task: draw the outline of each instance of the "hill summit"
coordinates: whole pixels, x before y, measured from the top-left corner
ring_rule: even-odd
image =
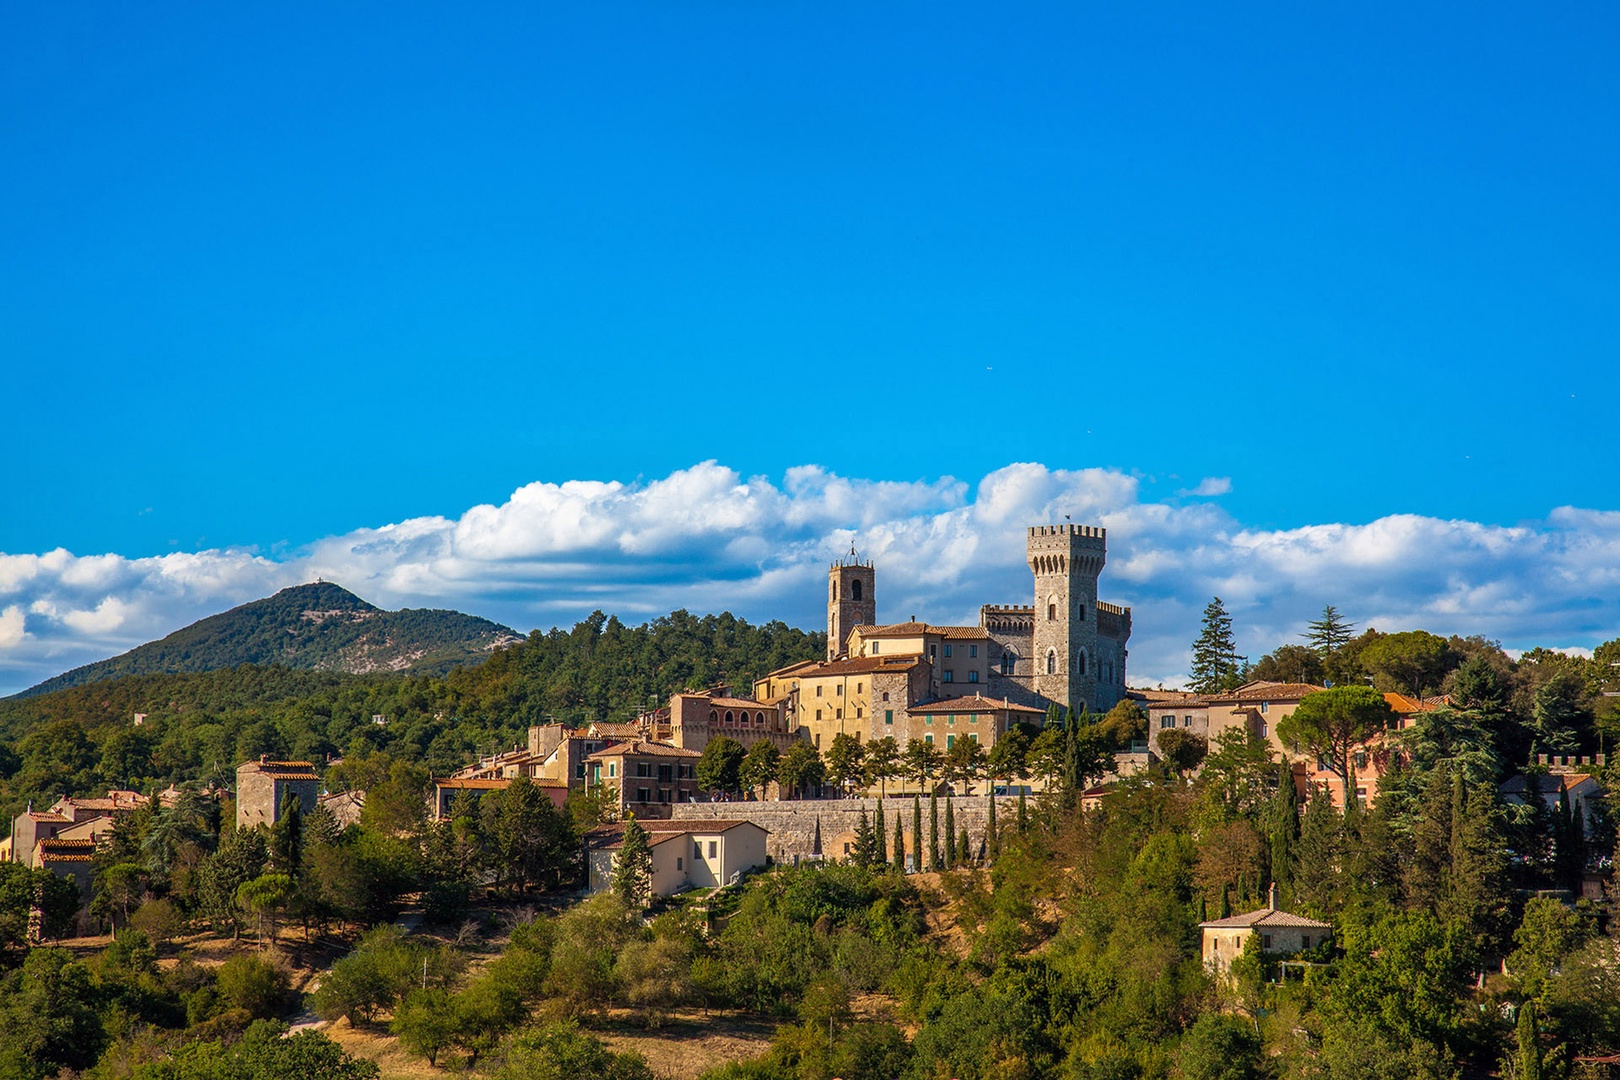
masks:
[[[43,682],[17,695],[29,696],[129,675],[208,671],[248,664],[276,664],[293,668],[362,674],[383,671],[438,673],[458,665],[483,659],[494,648],[520,639],[516,632],[491,621],[451,610],[429,609],[382,610],[334,583],[318,582],[296,586],[204,619],[116,657],[85,665]]]

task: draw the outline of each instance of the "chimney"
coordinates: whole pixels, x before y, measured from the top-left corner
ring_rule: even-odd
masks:
[[[263,766],[268,764],[268,754],[261,754],[259,761],[259,765]]]
[[[1278,887],[1276,883],[1271,882],[1268,892],[1268,909],[1272,911],[1278,910]]]

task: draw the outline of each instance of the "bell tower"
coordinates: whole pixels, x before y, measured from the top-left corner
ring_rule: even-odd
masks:
[[[1040,696],[1065,708],[1075,708],[1095,702],[1099,671],[1097,612],[1098,579],[1106,561],[1106,531],[1101,527],[1067,524],[1030,527],[1027,538],[1027,560],[1034,576],[1033,690]]]
[[[857,625],[875,624],[875,571],[871,560],[861,561],[853,546],[848,555],[834,562],[829,571],[827,650],[829,662],[844,654],[850,632]]]

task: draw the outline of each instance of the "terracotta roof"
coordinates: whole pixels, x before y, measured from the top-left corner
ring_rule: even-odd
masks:
[[[1403,694],[1392,692],[1386,692],[1383,696],[1385,700],[1396,713],[1403,714],[1408,714],[1432,711],[1439,708],[1444,704],[1449,704],[1449,697],[1418,699]]]
[[[503,790],[513,782],[513,778],[497,777],[448,777],[433,779],[435,787],[450,790]],[[540,777],[528,777],[531,784],[543,788],[565,788],[569,785],[564,781]]]
[[[102,811],[107,812],[135,810],[146,805],[149,801],[147,797],[132,791],[109,791],[107,795],[102,797],[66,797],[58,801],[57,806],[65,806],[80,810]]]
[[[588,756],[587,760],[630,755],[680,757],[699,758],[703,755],[698,751],[675,747],[671,745],[638,739],[614,744]]]
[[[633,737],[640,734],[641,730],[640,725],[633,723],[593,723],[588,730],[602,737]]]
[[[1191,691],[1184,691],[1153,689],[1127,689],[1127,696],[1131,698],[1145,702],[1151,705],[1164,703],[1171,704],[1181,704],[1202,700],[1201,696]]]
[[[1145,706],[1149,711],[1182,708],[1208,708],[1211,699],[1204,697],[1190,694],[1173,700],[1155,700],[1146,702]]]
[[[1209,695],[1209,703],[1238,703],[1247,702],[1297,700],[1312,693],[1323,691],[1326,687],[1305,683],[1251,682],[1229,693]]]
[[[724,833],[743,825],[752,825],[767,833],[771,831],[758,823],[742,819],[686,820],[655,819],[645,820],[637,818],[638,822],[648,834],[650,846],[692,835],[711,835]],[[614,850],[621,846],[624,822],[596,826],[587,832],[587,840],[595,847],[605,850]]]
[[[1199,923],[1204,928],[1286,927],[1331,930],[1330,924],[1311,919],[1307,917],[1271,908],[1262,908],[1250,912],[1225,918]]]
[[[58,813],[52,812],[27,811],[26,816],[33,821],[47,823],[71,824],[73,819]]]
[[[989,699],[979,694],[941,700],[911,707],[907,712],[930,714],[978,713],[996,711],[1020,712],[1037,715],[1044,715],[1044,710],[1005,701]]]
[[[94,859],[96,844],[91,840],[59,840],[53,839],[41,841],[36,847],[36,858],[60,862],[88,862]]]
[[[308,761],[290,761],[262,760],[244,763],[242,767],[254,769],[274,779],[319,779],[316,767]]]
[[[857,625],[851,632],[860,634],[863,638],[930,635],[953,639],[969,639],[982,640],[990,638],[989,632],[981,626],[944,626],[918,622],[906,622],[896,624],[874,625]]]
[[[810,669],[798,673],[799,678],[835,677],[844,675],[867,674],[882,672],[903,672],[925,662],[920,655],[912,654],[885,656],[857,656],[816,664]]]
[[[761,710],[772,708],[766,703],[751,699],[724,697],[713,697],[705,699],[712,705],[721,708],[737,708]]]

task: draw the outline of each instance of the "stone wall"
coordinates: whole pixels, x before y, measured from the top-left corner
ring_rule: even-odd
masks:
[[[673,820],[748,820],[768,830],[767,852],[775,862],[790,862],[813,855],[816,826],[819,819],[822,843],[821,852],[826,858],[843,858],[845,843],[852,845],[861,810],[865,808],[869,821],[875,825],[878,798],[679,804],[670,808]],[[954,821],[958,833],[966,826],[975,854],[983,843],[989,808],[987,795],[953,797]],[[908,854],[917,852],[912,832],[912,798],[906,797],[883,799],[888,843],[891,850],[896,816],[901,816]],[[1017,797],[997,796],[998,829],[1010,827],[1016,822]],[[939,799],[940,841],[944,845],[945,799]],[[921,805],[924,834],[929,830],[928,798],[922,798]]]

